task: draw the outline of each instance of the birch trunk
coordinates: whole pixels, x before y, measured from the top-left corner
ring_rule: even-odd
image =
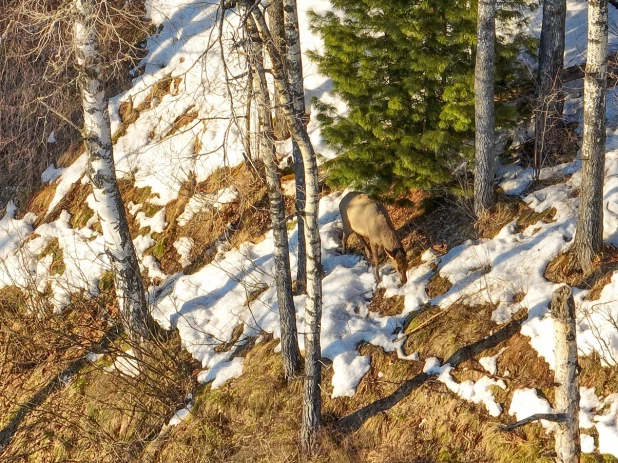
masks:
[[[602,201],[604,176],[606,125],[606,104],[605,99],[608,35],[608,7],[607,0],[591,0],[588,4],[588,41],[584,88],[584,121],[582,155],[582,179],[576,232],[574,246],[581,267],[587,274],[591,269],[592,261],[595,255],[601,251],[603,231],[603,214]]]
[[[283,0],[283,8],[286,44],[286,52],[285,57],[288,80],[290,87],[294,117],[304,125],[306,120],[302,60],[297,7],[296,0]],[[296,140],[292,140],[292,150],[294,171],[295,175],[296,203],[296,211],[303,211],[305,207],[305,178],[303,160]],[[298,247],[297,286],[303,290],[306,286],[307,275],[306,252],[306,243],[304,235],[304,219],[302,215],[298,215],[297,229]]]
[[[279,53],[283,56],[286,54],[286,38],[284,26],[284,19],[283,0],[272,0],[268,6],[268,17],[270,26],[270,30],[273,42]],[[283,140],[290,137],[282,106],[281,98],[276,88],[274,93],[275,111],[275,116],[273,124],[274,136],[276,140]]]
[[[271,219],[273,225],[274,255],[276,271],[275,278],[277,289],[281,334],[282,354],[286,380],[290,382],[300,375],[301,358],[298,343],[298,337],[296,325],[296,313],[292,293],[292,283],[289,256],[289,250],[287,230],[285,218],[285,205],[281,191],[279,174],[275,158],[275,149],[270,99],[263,62],[262,47],[252,18],[248,18],[246,26],[249,38],[247,53],[251,65],[252,89],[254,98],[257,103],[261,121],[260,132],[258,136],[261,147],[261,158],[265,164]]]
[[[475,213],[479,217],[487,213],[494,204],[495,145],[494,84],[494,53],[496,0],[479,0],[478,7],[477,49],[475,71],[475,162],[474,203]]]
[[[563,126],[563,116],[564,96],[562,92],[562,74],[564,63],[566,0],[544,0],[543,5],[543,17],[539,53],[539,64],[537,78],[537,107],[535,117],[535,153],[534,162],[537,176],[544,160],[558,151],[560,143],[559,138],[560,130]]]
[[[580,459],[579,412],[578,362],[577,353],[575,311],[575,305],[570,286],[563,286],[554,291],[550,305],[551,314],[554,321],[555,337],[555,381],[556,385],[555,396],[555,408],[557,413],[565,413],[567,417],[566,422],[559,424],[555,434],[555,446],[558,463],[578,463]]]
[[[83,103],[84,121],[83,136],[89,159],[88,164],[88,174],[91,182],[105,241],[105,248],[111,262],[116,292],[124,329],[133,342],[138,342],[149,339],[156,326],[148,311],[138,261],[130,234],[124,206],[116,179],[108,106],[108,99],[105,93],[102,75],[101,56],[99,52],[95,24],[96,19],[92,2],[88,0],[75,0],[76,17],[74,25],[74,43],[79,71],[79,85]]]
[[[275,85],[281,96],[286,117],[291,134],[298,145],[303,160],[306,186],[305,223],[305,237],[307,244],[307,295],[305,313],[305,385],[303,399],[303,422],[301,432],[301,439],[304,450],[310,452],[315,449],[321,425],[321,397],[320,393],[321,373],[321,359],[320,336],[322,308],[321,261],[321,243],[318,224],[319,190],[317,162],[315,153],[305,126],[294,114],[290,87],[287,81],[281,57],[272,43],[267,40],[269,33],[264,17],[259,7],[251,8],[252,2],[246,1],[260,36],[270,57]]]

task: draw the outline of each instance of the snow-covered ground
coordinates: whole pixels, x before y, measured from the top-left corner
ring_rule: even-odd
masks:
[[[183,345],[204,367],[199,379],[216,387],[242,374],[243,360],[235,352],[248,338],[270,333],[280,336],[274,274],[272,233],[257,244],[245,243],[237,249],[218,253],[213,262],[191,275],[165,275],[154,258],[143,254],[156,243],[151,234],[165,230],[165,205],[178,198],[182,184],[192,176],[200,183],[222,165],[234,166],[244,159],[239,127],[229,120],[246,112],[241,99],[230,101],[223,76],[240,75],[244,70],[238,55],[222,61],[215,22],[218,4],[192,0],[148,0],[148,13],[159,29],[147,42],[148,52],[131,89],[111,99],[110,112],[114,131],[121,127],[119,108],[122,103],[140,107],[139,117],[116,142],[114,149],[119,177],[135,177],[135,187],[150,187],[153,194],[147,201],[163,207],[151,218],[141,211],[143,204],[128,204],[129,213],[149,232],[134,239],[143,267],[164,283],[148,290],[155,318],[165,327],[178,327]],[[396,353],[403,361],[420,361],[418,354],[403,355],[404,334],[397,334],[407,315],[428,302],[448,310],[453,302],[497,304],[491,320],[503,324],[522,307],[528,308],[528,318],[521,328],[535,350],[553,367],[553,323],[547,311],[554,285],[543,278],[547,263],[570,246],[574,232],[578,199],[574,193],[581,183],[579,161],[542,170],[542,178],[564,178],[562,182],[526,195],[532,172],[513,165],[500,169],[500,184],[507,194],[518,195],[537,213],[553,207],[557,211],[553,223],[540,222],[518,232],[514,222],[506,225],[495,238],[468,242],[439,257],[429,249],[422,255],[422,264],[408,270],[408,283],[400,289],[398,278],[390,264],[381,269],[386,296],[404,296],[404,309],[397,316],[381,316],[368,310],[377,285],[372,270],[361,256],[340,254],[339,193],[330,194],[320,201],[320,226],[324,272],[323,289],[322,354],[333,361],[332,397],[351,396],[370,367],[370,358],[357,353],[357,343],[364,341]],[[59,312],[70,302],[71,294],[81,290],[96,296],[98,280],[109,267],[102,236],[94,229],[96,213],[81,230],[72,228],[68,210],[56,220],[33,229],[36,218],[32,212],[17,220],[12,204],[0,222],[0,288],[11,284],[43,292],[49,285],[53,307]],[[507,411],[519,419],[552,406],[533,389],[514,390],[509,403],[497,403],[491,387],[504,387],[505,368],[498,355],[480,359],[488,374],[477,381],[455,382],[450,365],[441,365],[437,359],[423,359],[425,371],[433,374],[462,399],[482,404],[493,417]],[[618,354],[618,332],[611,321],[618,319],[618,307],[614,296],[618,290],[616,273],[596,301],[584,301],[586,290],[575,289],[578,318],[578,340],[581,356],[597,352],[607,365],[615,365]],[[597,427],[599,452],[618,455],[618,393],[600,399],[592,389],[581,388],[581,428]],[[618,246],[618,101],[613,90],[608,91],[608,129],[604,215],[605,241]],[[586,30],[586,1],[568,0],[566,64],[584,62]],[[57,186],[49,211],[53,209],[77,182],[89,183],[85,175],[86,159],[84,155],[66,169],[49,168],[42,179]],[[225,188],[215,195],[198,194],[190,198],[177,224],[182,228],[197,212],[233,201],[238,192]],[[306,59],[304,67],[307,101],[314,95],[342,107],[329,93],[330,82]],[[320,40],[309,32],[306,10],[322,11],[330,7],[327,1],[299,2],[303,51],[321,47]],[[449,291],[430,300],[424,288],[436,272],[454,284]],[[53,272],[53,254],[40,255],[55,237],[65,266],[63,273]],[[180,235],[174,244],[183,266],[188,265],[193,239]],[[303,348],[305,296],[295,296],[300,344]],[[233,40],[238,18],[229,14],[221,41],[228,46]],[[323,146],[317,121],[311,120],[308,128],[319,153],[333,155]],[[566,111],[573,120],[581,120],[581,99],[573,97],[567,102]],[[111,367],[127,374],[136,374],[128,352]],[[228,352],[217,352],[214,347],[232,341],[234,329],[242,325],[242,336]],[[171,78],[169,93],[150,95],[154,85]],[[590,435],[582,435],[582,449],[593,452],[596,444]],[[291,264],[295,270],[297,237],[290,232]],[[179,130],[173,129],[173,122],[183,115],[193,119]],[[190,413],[189,405],[174,417],[169,425],[177,424]],[[540,12],[534,14],[531,31],[540,31]],[[239,78],[230,90],[236,95],[244,92]],[[523,301],[514,302],[514,296],[525,293]],[[611,23],[617,19],[613,7]]]

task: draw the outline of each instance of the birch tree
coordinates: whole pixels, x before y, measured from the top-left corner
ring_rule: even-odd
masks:
[[[559,146],[559,134],[563,124],[562,118],[564,102],[564,97],[562,93],[562,74],[564,63],[566,0],[543,0],[543,18],[539,51],[539,62],[536,87],[537,91],[537,107],[535,117],[535,152],[534,163],[537,175],[545,159],[556,152]]]
[[[601,251],[603,232],[603,187],[604,179],[606,110],[605,95],[606,83],[608,35],[608,0],[591,0],[588,4],[588,40],[584,87],[584,120],[582,154],[582,179],[574,249],[580,265],[587,274],[591,270],[592,262],[595,255]]]
[[[554,326],[555,351],[555,372],[554,376],[555,396],[554,413],[540,413],[529,416],[515,423],[502,427],[503,431],[510,431],[540,420],[544,420],[557,423],[555,437],[556,463],[579,463],[581,452],[579,426],[579,393],[576,319],[575,314],[575,305],[572,290],[567,284],[558,288],[552,293],[552,297],[549,307]]]
[[[478,0],[477,48],[475,72],[475,164],[474,203],[475,213],[479,217],[487,213],[494,204],[494,188],[495,158],[494,151],[495,141],[494,86],[494,55],[496,0]]]
[[[293,115],[300,123],[305,124],[305,107],[303,74],[298,15],[296,0],[281,0],[283,4],[283,13],[286,49],[285,62],[291,95]],[[303,211],[305,207],[305,176],[302,156],[297,142],[293,138],[292,143],[292,153],[295,178],[295,194],[297,211]],[[306,285],[307,275],[306,250],[306,243],[304,235],[304,217],[300,213],[297,217],[298,254],[297,277],[297,287],[304,289]]]
[[[292,93],[285,72],[282,58],[272,42],[266,22],[260,6],[249,0],[245,0],[244,4],[255,23],[258,34],[264,45],[270,59],[275,86],[280,93],[286,118],[291,135],[298,145],[303,160],[306,186],[305,221],[305,237],[307,244],[307,293],[305,311],[305,381],[303,397],[303,412],[301,438],[303,448],[309,452],[315,449],[319,432],[321,428],[321,362],[320,334],[322,309],[321,258],[321,243],[318,224],[319,191],[317,159],[305,125],[294,115],[293,108]]]
[[[284,11],[283,0],[270,0],[268,7],[268,16],[271,35],[275,46],[281,55],[285,57],[286,51],[286,38],[284,26]],[[277,140],[283,140],[289,138],[289,133],[287,129],[287,125],[282,107],[281,99],[276,88],[274,94],[274,118],[273,125],[274,135]]]
[[[275,158],[274,132],[271,109],[271,102],[264,67],[261,42],[254,23],[253,19],[249,16],[246,27],[249,40],[246,49],[251,68],[252,92],[257,104],[261,124],[259,138],[261,157],[265,165],[274,243],[274,255],[276,271],[275,277],[277,292],[281,330],[281,348],[286,380],[290,382],[299,375],[301,366],[296,323],[296,313],[292,293],[292,284],[289,255],[289,248],[287,230],[285,218],[285,207],[281,191],[279,174]]]
[[[555,408],[557,412],[564,414],[564,421],[560,422],[555,434],[555,446],[558,463],[578,463],[580,459],[579,404],[578,363],[576,332],[575,304],[571,288],[565,285],[555,290],[549,308],[554,322],[555,340],[555,358],[556,362],[554,380],[556,384],[555,395]]]
[[[84,120],[83,133],[88,160],[88,175],[92,184],[97,210],[104,236],[106,252],[111,262],[115,287],[124,328],[131,340],[137,343],[151,338],[155,325],[148,311],[146,300],[137,257],[131,237],[124,207],[116,177],[114,164],[110,122],[108,111],[108,98],[105,93],[102,68],[102,59],[99,49],[96,27],[96,13],[92,0],[74,0],[75,18],[73,32],[73,38],[79,74],[78,81],[82,99]]]

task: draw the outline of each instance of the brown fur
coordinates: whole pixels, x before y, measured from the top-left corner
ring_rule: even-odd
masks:
[[[402,285],[407,282],[407,263],[406,254],[400,241],[396,234],[394,227],[384,206],[380,203],[370,198],[366,194],[359,192],[350,192],[341,200],[339,208],[342,215],[343,227],[342,251],[345,255],[347,240],[352,233],[356,233],[363,244],[368,255],[375,265],[376,280],[380,281],[378,261],[380,247],[384,249],[386,253],[394,263],[399,274]]]

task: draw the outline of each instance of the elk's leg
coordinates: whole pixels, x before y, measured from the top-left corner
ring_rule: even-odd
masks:
[[[370,248],[365,239],[365,238],[358,234],[357,235],[358,237],[362,244],[363,244],[365,252],[366,255],[368,260],[371,261],[372,256]]]
[[[346,251],[347,241],[350,235],[349,233],[346,233],[345,227],[343,230],[342,243],[342,254],[345,255],[346,253]]]
[[[375,271],[376,281],[380,284],[379,263],[379,246],[375,243],[371,242],[371,254],[372,254],[375,267]]]

